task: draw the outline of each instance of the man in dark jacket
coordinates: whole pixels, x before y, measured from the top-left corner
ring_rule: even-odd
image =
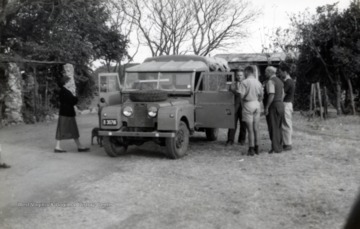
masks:
[[[242,121],[242,108],[241,104],[240,95],[238,91],[240,87],[241,81],[245,79],[245,77],[243,71],[239,70],[238,69],[235,73],[235,82],[236,82],[235,86],[230,88],[230,89],[235,95],[235,127],[228,130],[227,141],[226,145],[228,146],[234,144],[234,141],[237,128],[238,122],[240,123],[240,130],[238,138],[238,142],[242,145],[246,144],[245,143],[246,137],[246,127],[245,122]]]
[[[272,145],[271,149],[268,153],[274,153],[272,152],[278,153],[282,152],[283,148],[282,131],[282,126],[284,115],[283,92],[284,87],[283,83],[276,75],[276,68],[270,66],[266,68],[265,73],[267,80],[265,87],[264,100],[264,106],[266,118],[267,121],[270,138]]]
[[[292,124],[292,119],[293,105],[295,88],[295,84],[293,79],[289,76],[290,69],[285,63],[281,63],[279,69],[279,74],[284,83],[284,92],[285,94],[283,102],[284,104],[284,121],[282,125],[283,147],[284,151],[293,149],[292,148],[292,131],[293,133]]]

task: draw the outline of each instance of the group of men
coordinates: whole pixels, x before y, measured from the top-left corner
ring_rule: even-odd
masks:
[[[259,153],[260,136],[259,133],[259,126],[261,110],[261,101],[263,101],[264,111],[268,127],[271,144],[271,149],[268,153],[280,153],[284,150],[292,150],[292,119],[293,105],[295,86],[294,82],[289,74],[290,70],[286,64],[281,64],[277,70],[275,67],[270,66],[265,69],[266,80],[263,86],[256,77],[252,66],[246,67],[243,71],[239,70],[235,72],[235,78],[236,84],[231,86],[230,90],[235,93],[235,127],[228,130],[228,139],[226,145],[233,145],[238,122],[240,123],[240,128],[238,141],[241,145],[245,145],[246,135],[248,131],[248,136],[249,146],[248,155],[253,156]]]

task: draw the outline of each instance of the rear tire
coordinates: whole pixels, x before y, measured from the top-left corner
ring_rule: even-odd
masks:
[[[215,128],[208,128],[204,131],[206,132],[206,136],[209,141],[213,141],[217,140],[219,129]]]
[[[189,142],[189,130],[186,124],[182,121],[181,121],[179,125],[179,130],[175,133],[175,137],[171,138],[166,138],[166,140],[167,156],[172,159],[177,159],[182,157],[186,154]]]
[[[127,149],[127,146],[122,145],[118,140],[116,137],[113,137],[105,136],[104,135],[102,144],[103,144],[105,151],[109,157],[117,157],[122,155],[126,153]]]

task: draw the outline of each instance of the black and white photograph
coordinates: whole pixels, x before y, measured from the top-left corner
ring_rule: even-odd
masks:
[[[0,229],[7,229],[88,228],[121,229],[360,229],[360,0],[0,0]]]

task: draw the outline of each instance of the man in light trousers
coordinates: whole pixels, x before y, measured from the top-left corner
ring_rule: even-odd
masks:
[[[283,146],[283,150],[291,150],[292,148],[292,135],[293,131],[292,124],[293,102],[294,98],[295,86],[294,80],[289,76],[290,69],[287,64],[283,63],[281,63],[279,67],[279,74],[284,83],[284,92],[285,94],[283,102],[284,104],[284,120],[282,124]]]

